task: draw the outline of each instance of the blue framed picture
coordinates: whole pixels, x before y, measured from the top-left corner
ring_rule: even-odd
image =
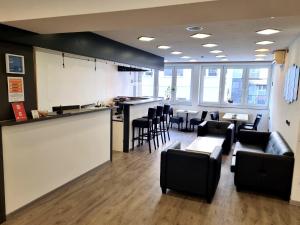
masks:
[[[24,56],[12,54],[5,54],[6,60],[6,73],[13,74],[25,74]]]

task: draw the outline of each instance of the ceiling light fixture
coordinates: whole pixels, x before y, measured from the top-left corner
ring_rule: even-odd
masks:
[[[182,54],[182,52],[178,51],[174,51],[172,52],[171,53],[171,54],[176,55]]]
[[[264,54],[258,54],[254,56],[258,57],[266,57],[268,55]]]
[[[165,63],[170,61],[168,61],[168,60],[164,60]]]
[[[209,37],[212,35],[208,34],[198,33],[196,34],[194,34],[190,36],[190,37],[198,39],[204,39]]]
[[[215,57],[220,58],[226,58],[226,56],[224,55],[218,55]]]
[[[170,49],[172,47],[165,45],[161,45],[156,48],[161,49],[167,50],[165,49]]]
[[[226,58],[222,58],[221,61],[228,61],[228,59]]]
[[[263,61],[265,59],[261,58],[256,58],[255,61]]]
[[[198,60],[192,59],[188,61],[192,62],[196,62]]]
[[[224,52],[221,50],[213,50],[209,52],[213,54],[218,54]]]
[[[204,28],[200,26],[190,26],[186,27],[186,30],[192,32],[197,32],[203,30]]]
[[[154,37],[150,37],[142,36],[138,38],[138,40],[146,42],[149,42],[155,39]]]
[[[275,34],[281,32],[280,30],[274,29],[264,29],[266,30],[261,30],[256,32],[257,34],[266,35],[270,35]]]
[[[209,48],[217,47],[219,45],[215,44],[209,43],[208,44],[204,44],[201,46]]]
[[[274,43],[276,42],[270,41],[259,41],[261,42],[256,42],[257,45],[269,45]]]
[[[184,59],[188,59],[192,57],[188,56],[183,56],[180,58]]]
[[[267,49],[261,48],[263,49],[257,49],[254,51],[259,52],[269,52],[271,50]]]

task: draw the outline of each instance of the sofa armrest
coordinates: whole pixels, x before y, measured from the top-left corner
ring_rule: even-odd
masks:
[[[205,136],[207,133],[207,121],[202,122],[199,126],[198,124],[197,135],[198,136]]]
[[[167,151],[165,150],[164,149],[161,153],[161,163],[160,167],[161,165],[160,172],[160,184],[161,188],[166,188],[166,171],[167,155]]]
[[[264,148],[266,147],[269,140],[270,134],[270,132],[261,132],[244,130],[240,130],[239,133],[239,142],[247,144],[256,145],[262,146]]]

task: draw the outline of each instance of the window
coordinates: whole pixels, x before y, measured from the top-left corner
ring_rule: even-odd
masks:
[[[171,68],[167,68],[163,71],[159,71],[158,84],[158,97],[161,97],[168,100],[169,99],[171,98],[171,94],[172,80],[172,70]]]
[[[176,71],[176,90],[175,88],[176,94],[176,101],[183,102],[190,101],[191,99],[191,83],[192,73],[192,69],[188,68],[177,68]]]
[[[223,101],[225,102],[223,103],[240,104],[242,103],[243,83],[243,79],[244,69],[240,68],[228,68],[226,69],[225,78],[224,97]]]
[[[203,99],[202,97],[203,102],[206,102],[215,103],[219,102],[220,87],[221,69],[219,68],[206,68],[204,69],[203,86]]]
[[[154,73],[151,71],[146,71],[148,72],[143,72],[141,75],[141,90],[140,95],[143,96],[150,96],[152,97],[154,93]]]
[[[230,67],[213,65],[205,67],[202,70],[201,80],[199,94],[200,92],[200,104],[206,104],[218,106],[227,106],[231,105],[245,107],[253,106],[256,107],[265,107],[268,105],[269,91],[269,86],[270,66],[245,65],[229,66]]]
[[[269,69],[267,68],[251,68],[249,69],[248,90],[248,99],[247,101],[249,105],[267,105],[268,101],[268,83]]]

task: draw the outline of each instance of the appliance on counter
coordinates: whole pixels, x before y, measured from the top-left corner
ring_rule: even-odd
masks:
[[[118,96],[114,98],[113,101],[115,105],[116,107],[117,105],[117,108],[115,114],[116,115],[124,114],[123,113],[123,105],[122,103],[126,101],[126,102],[129,101],[144,100],[149,98],[143,97],[138,97],[122,96]]]

